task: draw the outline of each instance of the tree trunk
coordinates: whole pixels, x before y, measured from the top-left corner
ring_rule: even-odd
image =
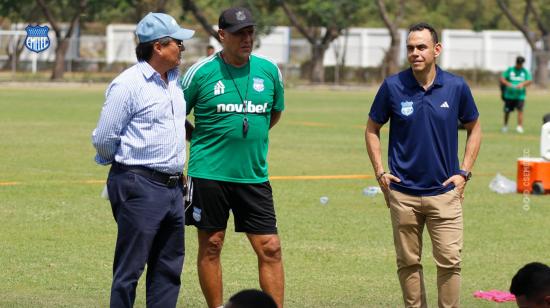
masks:
[[[376,3],[381,18],[389,32],[391,39],[390,46],[384,57],[382,65],[382,74],[384,78],[390,75],[396,74],[399,70],[399,49],[401,41],[398,28],[403,21],[405,2],[404,0],[399,1],[393,22],[390,18],[384,0],[377,0]]]
[[[550,59],[548,51],[542,50],[538,50],[534,52],[535,58],[535,63],[534,82],[541,87],[546,88],[548,84],[548,64]]]
[[[386,54],[384,59],[385,63],[384,68],[385,68],[384,73],[384,77],[386,77],[395,74],[399,71],[399,55],[400,39],[398,35],[397,37],[393,38],[392,38],[390,47]]]
[[[195,18],[206,32],[211,36],[221,43],[221,41],[217,32],[211,25],[207,18],[203,15],[203,11],[198,7],[195,1],[191,0],[182,0],[182,6],[184,13],[190,10]]]
[[[166,10],[167,0],[157,0],[156,3],[156,12],[166,13],[167,12]]]
[[[327,47],[321,44],[315,44],[311,46],[312,50],[311,67],[310,81],[314,83],[323,83],[325,79],[324,76],[324,68],[323,64],[324,56]]]
[[[55,59],[54,68],[52,72],[51,79],[52,80],[61,80],[63,77],[65,70],[65,59],[67,50],[68,50],[70,38],[66,38],[59,41],[55,51]]]
[[[7,56],[8,54],[8,60],[3,64],[5,65],[1,68],[7,70],[12,68],[14,64],[16,69],[20,62],[20,55],[25,47],[25,43],[21,41],[26,37],[22,37],[17,40],[17,41],[13,43],[15,47],[14,48],[14,52],[11,52],[10,48],[10,44],[7,44],[6,51],[5,49]]]
[[[548,66],[550,59],[550,33],[545,31],[542,37],[542,47],[540,51],[540,49],[535,51],[535,62],[536,66],[533,78],[535,79],[535,83],[543,88],[547,88],[548,84]]]

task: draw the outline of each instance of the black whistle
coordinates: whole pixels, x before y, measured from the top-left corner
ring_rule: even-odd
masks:
[[[249,126],[247,117],[246,117],[244,118],[243,119],[243,136],[246,137],[248,132]]]

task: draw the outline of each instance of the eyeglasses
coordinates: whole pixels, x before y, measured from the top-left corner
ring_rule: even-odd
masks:
[[[183,41],[175,39],[172,40],[176,43],[176,46],[181,50],[185,50],[185,46],[183,45]]]
[[[154,42],[158,42],[161,46],[167,46],[171,44],[171,42],[174,42],[177,47],[182,51],[186,50],[185,49],[185,46],[183,45],[183,41],[169,37],[165,37],[161,38]]]

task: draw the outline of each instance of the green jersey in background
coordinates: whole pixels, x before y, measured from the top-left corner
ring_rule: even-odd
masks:
[[[514,86],[518,85],[518,84],[528,80],[532,79],[530,72],[526,69],[522,67],[521,69],[517,69],[517,68],[513,66],[508,68],[505,72],[502,73],[502,77],[508,81]],[[526,92],[525,86],[521,89],[517,89],[514,87],[506,87],[503,97],[507,100],[518,100],[522,101],[525,100]]]
[[[198,178],[241,183],[261,183],[268,180],[268,171],[267,158],[269,138],[269,127],[272,111],[284,111],[284,88],[281,74],[276,64],[258,55],[251,55],[247,64],[238,68],[225,63],[218,52],[190,67],[182,79],[181,83],[187,105],[187,114],[194,108],[195,128],[192,135],[188,168],[188,175]],[[246,136],[243,132],[243,120],[246,116],[248,120],[248,131]]]

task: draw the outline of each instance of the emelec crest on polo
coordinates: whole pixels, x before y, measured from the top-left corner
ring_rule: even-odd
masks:
[[[265,87],[264,86],[264,80],[260,78],[253,78],[253,89],[258,92],[260,92],[264,91]]]
[[[519,75],[517,74],[513,71],[511,71],[510,74],[510,79],[514,81],[523,81],[525,78],[525,74],[522,70],[519,74]]]
[[[27,33],[27,37],[25,39],[25,44],[26,48],[37,53],[45,50],[50,47],[50,40],[48,36],[49,27],[45,26],[42,27],[38,25],[34,26],[28,25],[25,29]]]
[[[406,116],[408,116],[412,114],[414,112],[413,103],[412,101],[404,101],[400,103],[401,105],[401,113]]]

